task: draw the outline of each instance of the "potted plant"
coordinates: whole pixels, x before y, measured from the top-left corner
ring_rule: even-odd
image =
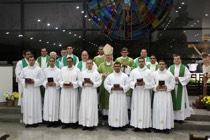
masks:
[[[208,111],[209,110],[210,112],[210,96],[204,96],[202,100],[200,101],[205,104]]]
[[[6,102],[7,107],[13,107],[15,104],[15,100],[18,99],[18,93],[17,92],[9,93],[11,92],[6,92],[4,95]]]

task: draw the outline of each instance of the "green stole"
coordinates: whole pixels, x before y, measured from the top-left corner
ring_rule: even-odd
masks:
[[[152,64],[150,64],[146,65],[147,68],[150,69],[150,65]],[[157,64],[155,70],[158,70],[158,66]]]
[[[62,59],[62,57],[59,57],[59,58],[57,59],[60,63]]]
[[[63,65],[66,66],[67,66],[67,56],[66,54],[63,58]],[[76,65],[76,57],[77,56],[73,55],[73,64]]]
[[[78,65],[77,66],[78,70],[79,68],[81,72],[82,70],[82,61],[79,61]]]
[[[22,61],[22,65],[24,69],[26,66],[27,68],[28,64],[25,59],[24,57],[21,61]]]
[[[175,89],[171,91],[173,103],[173,108],[175,111],[180,110],[181,110],[181,106],[182,98],[183,87],[179,81],[178,83],[177,94],[177,98],[176,96],[175,92],[176,93]],[[184,77],[185,67],[183,64],[181,64],[179,72],[179,77]],[[175,65],[173,65],[170,67],[170,71],[174,76]]]
[[[136,69],[139,65],[138,64],[138,61],[139,57],[137,57],[135,62],[133,63],[135,63],[134,66]],[[148,57],[146,57],[146,61],[144,62],[150,62],[150,58]]]
[[[38,61],[40,68],[41,66],[41,57],[40,55],[37,59],[37,63]],[[50,58],[47,54],[46,59],[46,63],[48,63],[50,59]]]
[[[60,68],[59,61],[56,60],[55,65],[57,68]],[[47,67],[49,67],[49,61],[47,64]]]

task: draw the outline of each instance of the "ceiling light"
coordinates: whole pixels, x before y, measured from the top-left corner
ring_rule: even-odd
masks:
[[[58,28],[59,27],[55,27],[56,31]]]
[[[19,36],[18,34],[18,37],[22,37],[24,36],[20,34]]]
[[[79,6],[77,6],[76,9],[79,9]]]
[[[37,19],[37,22],[41,22],[41,19]]]
[[[47,26],[50,26],[50,23],[47,23]]]
[[[208,16],[208,14],[205,14],[205,16]]]
[[[33,37],[31,37],[30,40],[33,40]]]
[[[6,34],[9,34],[9,32],[6,32]]]

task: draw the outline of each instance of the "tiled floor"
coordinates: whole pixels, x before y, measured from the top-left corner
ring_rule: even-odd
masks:
[[[6,122],[0,122],[0,136],[5,135],[3,134],[8,134],[11,136],[6,140],[106,140],[138,140],[187,140],[189,139],[189,135],[190,133],[198,136],[203,136],[210,135],[210,132],[204,131],[193,131],[179,130],[175,130],[170,134],[157,133],[135,132],[130,128],[128,129],[124,132],[116,130],[117,131],[110,131],[108,127],[104,126],[99,126],[96,130],[92,131],[83,131],[81,128],[74,130],[70,128],[64,130],[60,128],[62,127],[54,128],[48,128],[47,129],[45,125],[42,125],[36,128],[25,128],[22,124],[18,123]]]

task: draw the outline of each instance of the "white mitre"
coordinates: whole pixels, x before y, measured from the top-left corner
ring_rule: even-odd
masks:
[[[106,44],[103,49],[105,55],[109,54],[113,54],[113,47],[111,45],[107,44]]]

